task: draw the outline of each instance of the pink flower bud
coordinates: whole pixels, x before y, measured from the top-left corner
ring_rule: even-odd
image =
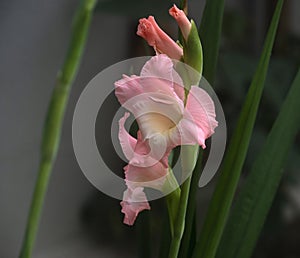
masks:
[[[166,34],[158,25],[155,20],[153,16],[149,16],[148,19],[144,18],[140,19],[137,31],[137,35],[141,36],[142,37],[147,41],[149,45],[153,47],[157,54],[165,54],[171,58],[174,59],[180,60],[183,55],[183,51],[181,47]]]
[[[174,5],[173,7],[169,9],[169,14],[175,19],[179,26],[183,36],[185,40],[187,40],[189,33],[191,29],[191,23],[182,9],[181,11],[174,3]]]

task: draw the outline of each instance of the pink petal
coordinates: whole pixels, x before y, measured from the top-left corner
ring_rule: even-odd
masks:
[[[152,57],[149,61],[148,60],[142,69],[141,76],[136,76],[134,75],[130,77],[123,75],[123,79],[115,82],[115,93],[122,106],[126,101],[132,100],[132,104],[133,103],[137,102],[136,97],[145,93],[161,93],[169,96],[174,98],[179,103],[183,105],[184,94],[183,83],[180,77],[176,72],[173,67],[172,60],[165,55],[160,55]],[[144,101],[142,98],[140,102]]]
[[[120,203],[122,207],[122,211],[125,215],[124,219],[124,223],[128,225],[133,225],[139,212],[143,211],[144,210],[150,210],[150,206],[148,202],[145,194],[142,187],[140,187],[133,189],[134,190],[128,189],[126,190],[123,195],[123,201]]]
[[[155,165],[163,159],[166,154],[166,152],[169,152],[166,145],[166,142],[163,135],[157,138],[164,143],[161,144],[160,142],[156,142],[157,137],[152,138],[148,140],[138,140],[136,145],[135,152],[135,153],[133,157],[129,162],[129,164],[134,166],[141,167],[151,167]],[[154,143],[151,142],[153,141]]]
[[[177,126],[171,130],[170,129],[169,138],[169,145],[175,147],[181,145],[194,145],[198,144],[205,148],[205,141],[200,139],[204,139],[202,130],[198,127],[194,121],[193,117],[187,113],[186,112],[183,118],[180,122],[179,122]]]
[[[172,77],[173,79],[174,84],[173,85],[174,90],[178,97],[183,101],[184,101],[185,97],[185,93],[184,86],[183,82],[179,74],[173,69]]]
[[[129,160],[133,158],[137,140],[129,134],[126,130],[124,126],[127,119],[130,115],[127,111],[119,121],[119,136],[120,144],[122,148],[124,154],[127,159]]]
[[[134,154],[146,155],[150,152],[150,148],[147,141],[144,141],[142,135],[141,131],[139,130],[137,133],[137,142],[134,152],[136,153]]]
[[[171,59],[165,55],[164,54],[160,54],[151,58],[150,60],[146,62],[141,71],[141,76],[144,77],[155,77],[164,79],[169,82],[173,83],[173,73],[172,75],[173,69],[173,63]],[[182,84],[182,80],[180,78],[178,79],[181,81],[177,82]],[[171,89],[172,87],[172,83],[170,87]]]
[[[198,127],[202,129],[204,138],[206,139],[214,133],[214,129],[217,127],[218,123],[215,118],[216,118],[215,107],[213,101],[206,91],[196,86],[192,86],[188,96],[186,106],[186,110],[193,116],[194,120]]]
[[[154,141],[159,140],[166,140],[164,139],[159,139],[166,136],[163,135],[159,135],[159,137],[154,137],[154,139],[144,140],[142,140],[142,136],[138,137],[137,146],[136,144],[135,153],[143,154],[149,158],[152,152],[153,154],[154,150],[151,150],[151,148],[155,148],[157,146],[153,146],[157,144],[158,146],[162,147],[161,143],[157,143]],[[163,153],[164,155],[160,157],[159,162],[161,162],[167,169],[168,167],[168,157],[172,149],[168,145],[166,149]],[[139,150],[147,150],[143,152],[143,153]],[[156,163],[156,162],[152,164],[155,165]],[[139,130],[138,135],[140,132]],[[148,166],[149,167],[152,165]]]
[[[150,209],[146,196],[143,191],[144,187],[150,187],[162,191],[167,178],[168,170],[168,157],[170,150],[167,151],[160,161],[155,161],[155,164],[151,166],[145,166],[152,158],[149,154],[149,146],[148,141],[144,141],[142,140],[140,131],[139,131],[137,140],[134,151],[135,151],[134,156],[130,161],[129,165],[124,167],[125,173],[125,181],[128,188],[124,193],[123,197],[123,201],[121,203],[122,208],[122,212],[125,214],[124,223],[132,226],[139,212],[145,209]],[[139,165],[133,165],[132,161],[137,159]]]
[[[160,162],[158,162],[154,165],[149,167],[146,167],[134,166],[130,164],[124,168],[125,170],[125,179],[126,183],[129,188],[144,187],[148,187],[161,191],[166,179],[166,177],[168,173],[168,167],[164,166],[166,165]]]
[[[165,179],[164,179],[168,172],[168,156],[170,152],[170,149],[165,149],[158,161],[156,154],[154,149],[154,151],[150,149],[149,140],[143,141],[139,135],[135,150],[135,154],[133,158],[125,168],[124,166],[125,176],[125,180],[128,187],[132,188],[139,187],[143,187],[148,186],[160,190],[161,187]],[[150,155],[154,153],[154,156]]]
[[[170,58],[180,60],[183,54],[183,52],[182,48],[173,41],[157,24],[153,16],[149,16],[148,19],[144,18],[139,20],[138,30],[137,31],[137,35],[138,35],[142,37],[147,41],[150,46],[154,47],[155,51],[159,54],[163,53],[169,56]]]
[[[141,87],[140,78],[140,77],[134,75],[132,76],[123,75],[123,79],[120,80],[115,82],[115,94],[119,101],[122,106],[126,101],[138,95],[143,93],[143,88]]]
[[[178,98],[183,101],[184,99],[184,91],[183,82],[181,78],[175,70],[173,66],[174,66],[172,60],[165,55],[161,54],[153,57],[145,64],[141,71],[142,83],[144,89],[146,89],[152,92],[158,92],[165,93],[176,98]]]
[[[215,109],[214,104],[212,100],[208,94],[202,89],[196,86],[192,86],[187,99],[186,107],[184,113],[183,118],[174,129],[171,130],[169,135],[170,139],[170,144],[174,146],[181,145],[191,145],[198,144],[205,148],[205,140],[213,134],[215,128],[218,124],[215,118]]]
[[[191,24],[185,13],[182,10],[178,9],[176,5],[174,4],[172,8],[169,9],[169,14],[173,17],[174,17],[179,26],[185,40],[187,40],[189,34],[191,29]]]

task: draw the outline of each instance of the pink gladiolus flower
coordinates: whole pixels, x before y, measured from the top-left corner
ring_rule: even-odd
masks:
[[[123,78],[115,83],[115,93],[121,105],[132,113],[136,119],[139,126],[139,130],[137,140],[133,137],[125,130],[124,125],[130,113],[126,113],[119,123],[119,138],[122,149],[129,163],[125,168],[125,180],[128,190],[124,193],[122,205],[122,211],[125,215],[124,223],[132,225],[138,213],[143,210],[150,208],[143,190],[144,187],[150,187],[158,190],[163,191],[165,184],[170,183],[168,161],[168,155],[173,148],[179,145],[193,145],[197,144],[205,148],[205,140],[213,134],[216,126],[214,103],[208,94],[202,89],[196,86],[192,86],[190,90],[185,105],[184,101],[185,96],[184,92],[183,83],[179,75],[174,69],[172,60],[164,54],[160,54],[151,58],[142,68],[140,76],[123,76]]]
[[[183,10],[181,10],[174,4],[172,8],[169,9],[169,14],[175,19],[179,26],[183,36],[185,40],[187,40],[189,33],[191,29],[191,23],[187,17]]]
[[[159,54],[163,53],[169,56],[170,58],[180,60],[183,54],[183,52],[182,48],[171,39],[158,25],[155,20],[153,16],[149,16],[148,19],[144,18],[139,20],[138,30],[137,31],[137,35],[138,35],[142,37],[147,41],[149,45],[153,47],[157,54]]]

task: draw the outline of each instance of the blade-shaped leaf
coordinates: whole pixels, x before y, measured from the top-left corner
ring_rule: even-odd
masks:
[[[266,76],[271,53],[276,33],[282,7],[283,3],[283,0],[279,0],[267,35],[263,52],[249,90],[243,107],[239,119],[236,129],[234,133],[224,160],[220,175],[211,201],[209,207],[201,234],[194,251],[193,258],[199,257],[206,258],[215,257],[216,251],[224,228],[234,195],[248,148],[261,97]]]
[[[283,166],[290,148],[297,133],[300,128],[300,113],[298,109],[300,96],[300,70],[299,70],[286,99],[269,135],[254,164],[247,180],[241,191],[224,232],[218,251],[218,258],[227,257],[236,258],[241,257],[246,258],[251,256],[252,250],[255,245],[273,200],[281,178],[283,173]]]
[[[204,60],[203,75],[209,83],[213,84],[215,74],[218,56],[221,34],[223,17],[224,9],[224,0],[207,0],[203,14],[199,31],[201,42],[202,44]]]

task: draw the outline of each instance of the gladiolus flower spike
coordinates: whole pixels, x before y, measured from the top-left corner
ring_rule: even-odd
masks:
[[[125,213],[124,224],[133,225],[139,212],[151,209],[144,191],[145,186],[152,188],[167,194],[178,188],[178,183],[168,163],[168,157],[173,148],[180,145],[188,145],[192,146],[199,145],[205,148],[205,140],[212,135],[218,123],[215,119],[215,109],[213,101],[205,91],[197,86],[199,82],[202,70],[202,48],[195,23],[186,17],[185,13],[174,5],[169,11],[170,15],[176,20],[184,38],[183,48],[173,41],[157,24],[153,16],[139,20],[137,34],[145,39],[154,49],[157,55],[151,58],[143,67],[139,76],[130,76],[123,75],[123,79],[115,82],[115,93],[121,105],[133,114],[138,124],[139,128],[136,139],[125,130],[125,122],[130,114],[126,112],[119,122],[119,138],[122,149],[129,162],[124,168],[127,189],[124,193],[121,204],[124,215]],[[177,68],[174,59],[182,61],[196,70],[197,76],[187,81],[183,79],[181,72]]]

